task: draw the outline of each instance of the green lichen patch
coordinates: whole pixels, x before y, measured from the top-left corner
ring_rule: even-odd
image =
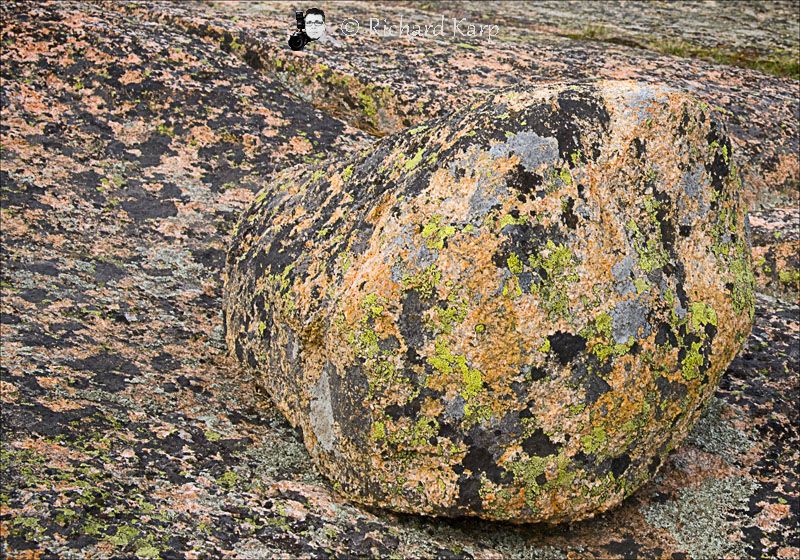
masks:
[[[447,335],[451,334],[456,326],[462,323],[467,314],[469,305],[467,300],[462,298],[457,297],[456,292],[451,292],[444,307],[436,305],[432,310],[433,314],[433,320],[429,322],[429,325],[436,334],[441,333]]]
[[[612,357],[625,355],[630,350],[634,343],[633,337],[624,343],[616,343],[612,336],[612,317],[607,313],[601,313],[596,317],[591,325],[582,331],[584,337],[593,339],[590,345],[591,351],[602,363]]]
[[[422,161],[424,152],[425,151],[424,147],[421,147],[412,158],[409,159],[404,165],[404,171],[410,171],[414,170],[417,166]]]
[[[429,249],[442,249],[447,238],[455,234],[456,228],[451,225],[444,225],[442,222],[444,218],[440,215],[434,215],[424,226],[421,233],[422,237],[426,240],[426,244]]]
[[[569,316],[570,300],[568,292],[571,283],[576,282],[579,277],[576,269],[578,262],[569,247],[563,244],[556,244],[552,240],[548,240],[543,250],[536,254],[529,257],[528,263],[535,275],[535,282],[531,289],[532,293],[539,295],[545,308],[551,317],[565,317]],[[538,273],[541,269],[545,274]]]
[[[702,302],[694,302],[690,304],[689,325],[689,329],[695,335],[695,340],[691,340],[689,345],[686,349],[686,354],[681,363],[681,372],[684,378],[688,381],[696,379],[701,376],[701,369],[706,363],[707,359],[702,350],[708,336],[705,329],[706,325],[717,326],[717,317],[716,313],[712,307]]]
[[[537,507],[537,498],[541,492],[541,478],[544,474],[546,468],[549,461],[547,457],[531,456],[524,455],[524,457],[515,461],[508,466],[508,470],[512,472],[516,480],[524,486],[525,490],[525,503],[532,511],[536,511]]]
[[[605,430],[602,426],[595,426],[590,433],[581,437],[581,447],[588,453],[593,454],[597,454],[605,447],[607,440],[607,434]]]
[[[433,355],[427,358],[427,362],[433,367],[435,374],[445,380],[459,380],[461,387],[459,391],[465,402],[464,409],[464,415],[469,420],[476,420],[475,414],[484,419],[489,412],[479,404],[479,398],[484,386],[481,371],[468,365],[466,357],[452,352],[446,340],[440,337],[435,340],[435,351]]]
[[[403,278],[402,282],[404,290],[417,290],[423,298],[429,298],[433,296],[441,279],[441,273],[435,264],[431,264],[416,274],[411,276],[407,276]]]
[[[642,225],[632,218],[625,224],[634,249],[638,256],[638,264],[642,271],[647,273],[665,266],[669,260],[669,256],[664,247],[661,232],[660,225],[655,213],[662,204],[649,196],[644,202],[647,218]]]

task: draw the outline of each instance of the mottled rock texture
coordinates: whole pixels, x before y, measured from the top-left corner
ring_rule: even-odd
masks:
[[[292,169],[278,175],[256,198],[237,225],[227,262],[224,304],[227,348],[252,369],[284,415],[301,430],[313,459],[341,493],[359,502],[403,511],[449,516],[470,515],[521,522],[578,520],[611,508],[653,476],[668,452],[685,437],[750,331],[754,310],[749,233],[730,141],[705,104],[674,89],[626,82],[507,89],[460,111],[386,138],[354,158]]]
[[[689,57],[664,56],[616,42],[569,39],[535,27],[554,23],[559,34],[582,29],[584,18],[601,18],[627,33],[673,20],[667,30],[690,42],[701,36],[713,45],[755,44],[747,30],[756,27],[766,50],[782,49],[781,29],[788,25],[792,54],[800,52],[796,3],[737,2],[735,9],[696,2],[599,3],[461,3],[333,2],[322,4],[330,29],[348,17],[426,22],[440,14],[473,20],[472,8],[480,4],[482,21],[501,24],[504,36],[493,44],[457,37],[439,42],[338,34],[342,47],[315,45],[300,53],[287,52],[286,33],[294,24],[292,6],[284,2],[1,2],[2,139],[0,185],[0,558],[346,558],[483,559],[800,558],[800,345],[800,256],[797,81]],[[692,92],[726,121],[746,191],[751,194],[750,218],[757,283],[755,326],[690,435],[666,457],[657,475],[621,505],[586,521],[556,525],[515,525],[472,518],[438,518],[360,507],[343,499],[313,465],[299,435],[226,354],[222,325],[222,269],[233,226],[274,170],[369,148],[376,140],[371,125],[396,122],[399,132],[523,79],[542,83],[589,77],[645,80]]]

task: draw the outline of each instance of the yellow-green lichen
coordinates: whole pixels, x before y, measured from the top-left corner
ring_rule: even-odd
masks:
[[[370,95],[366,90],[361,90],[357,95],[359,101],[365,115],[371,119],[374,119],[377,115],[378,110],[378,106],[374,96]]]
[[[694,332],[700,332],[708,324],[717,325],[717,316],[715,310],[710,306],[702,302],[692,302],[690,305],[690,326]]]
[[[569,301],[568,288],[570,284],[576,282],[579,277],[575,269],[577,262],[568,246],[560,244],[555,244],[552,240],[548,240],[544,251],[529,257],[529,265],[533,270],[542,269],[547,273],[544,278],[537,275],[538,281],[532,286],[531,291],[541,297],[543,305],[552,319],[560,316],[568,317],[569,307]]]
[[[371,435],[372,439],[378,441],[384,440],[386,437],[386,430],[384,422],[375,422],[372,424]]]
[[[624,343],[616,343],[613,338],[612,333],[612,317],[607,313],[601,313],[595,319],[592,325],[582,331],[582,335],[588,338],[596,337],[591,344],[591,351],[602,363],[613,356],[621,356],[627,353],[634,344],[634,340],[632,336]]]
[[[544,341],[540,347],[538,348],[539,352],[546,354],[550,352],[551,348],[551,344],[549,338],[545,338]]]
[[[700,369],[704,363],[705,359],[701,352],[702,346],[702,342],[692,342],[689,348],[687,349],[685,358],[681,363],[681,371],[684,378],[688,381],[695,379],[700,376]]]
[[[411,276],[407,276],[403,278],[402,283],[405,290],[416,290],[422,297],[427,298],[432,297],[441,278],[441,273],[435,265],[436,264],[432,264],[427,267],[415,275]]]
[[[347,182],[351,177],[353,172],[353,167],[352,165],[348,165],[343,171],[341,176],[343,181],[343,182]]]
[[[641,294],[649,290],[651,286],[649,282],[642,278],[637,277],[633,281],[637,294]]]
[[[353,330],[346,332],[345,339],[356,355],[363,360],[363,366],[369,385],[368,394],[371,398],[376,391],[380,391],[393,384],[404,380],[393,361],[391,352],[386,352],[381,349],[379,336],[372,326],[374,322],[384,311],[386,303],[383,299],[374,294],[367,294],[361,302],[363,315]],[[341,317],[337,322],[338,328],[346,328],[345,321]]]
[[[347,273],[352,263],[352,253],[349,251],[345,251],[337,254],[337,262],[340,269],[343,275]]]
[[[717,316],[715,310],[710,306],[702,302],[692,302],[690,305],[690,313],[688,321],[689,328],[700,340],[691,342],[681,363],[681,373],[685,380],[690,381],[699,377],[701,369],[706,359],[702,352],[702,348],[707,336],[705,329],[706,325],[710,324],[716,326],[717,322]]]
[[[483,387],[482,374],[478,369],[469,366],[465,356],[452,353],[446,340],[440,337],[435,340],[435,354],[429,357],[427,361],[444,380],[453,379],[456,374],[460,374],[462,387],[459,393],[466,402],[464,408],[465,417],[469,417],[475,412],[479,412],[483,415],[483,410],[478,411],[477,399]]]
[[[570,171],[568,167],[563,167],[559,173],[559,177],[564,184],[568,185],[572,185],[572,177]]]
[[[455,234],[456,230],[454,226],[450,225],[442,225],[442,215],[434,215],[424,226],[421,233],[422,237],[427,240],[426,244],[429,249],[442,249],[447,238]]]
[[[516,482],[521,483],[525,489],[525,503],[532,511],[536,511],[536,499],[541,492],[541,488],[537,479],[544,473],[548,463],[548,458],[536,456],[529,456],[525,455],[524,458],[515,461],[506,468],[513,473]]]
[[[732,299],[734,310],[738,313],[746,310],[751,321],[754,317],[755,305],[755,298],[754,294],[755,284],[755,279],[748,261],[748,257],[745,253],[745,248],[743,244],[736,247],[737,257],[731,262],[730,267],[731,274],[733,278]]]
[[[410,422],[406,419],[402,419],[396,423],[390,420],[373,423],[372,438],[376,441],[381,441],[400,449],[414,453],[424,448],[434,446],[431,440],[436,437],[439,427],[438,421],[434,418],[424,416],[419,418],[414,422]],[[404,453],[398,453],[393,456],[394,459],[403,459],[408,455]]]
[[[410,171],[416,168],[418,164],[422,161],[424,152],[424,147],[421,147],[414,156],[405,163],[404,168],[406,171]]]
[[[515,275],[505,281],[503,286],[502,293],[503,296],[512,298],[516,298],[522,295],[522,289],[518,277]]]
[[[367,294],[362,301],[362,308],[364,308],[367,313],[369,318],[374,318],[380,316],[384,309],[384,305],[382,304],[383,298],[381,298],[375,294]]]
[[[509,225],[524,225],[527,221],[527,216],[521,216],[516,218],[510,214],[506,214],[499,219],[497,223],[497,229],[500,230]]]
[[[595,426],[590,433],[582,436],[580,441],[583,449],[590,454],[595,454],[605,447],[607,440],[607,435],[605,429],[601,426]]]
[[[117,527],[115,534],[107,537],[107,541],[117,547],[124,548],[138,536],[140,532],[139,530],[133,527],[125,525]]]
[[[640,229],[634,220],[629,220],[626,227],[632,237],[634,248],[639,258],[638,263],[639,266],[646,274],[667,264],[669,257],[663,247],[661,240],[660,230],[656,229],[650,236],[646,236]]]
[[[451,334],[455,326],[461,323],[467,315],[468,307],[468,302],[464,299],[459,299],[453,293],[448,298],[448,304],[446,308],[441,307],[437,305],[433,309],[435,319],[432,323],[431,326],[435,332],[446,334]]]
[[[234,487],[237,483],[239,478],[236,472],[230,470],[222,474],[217,480],[218,484],[224,487],[229,489]]]
[[[509,271],[513,274],[521,274],[523,271],[523,263],[521,259],[513,252],[507,259],[507,264]]]
[[[461,393],[462,397],[468,402],[475,397],[476,397],[483,387],[483,383],[480,371],[474,368],[466,368],[463,372],[463,377],[464,387]]]

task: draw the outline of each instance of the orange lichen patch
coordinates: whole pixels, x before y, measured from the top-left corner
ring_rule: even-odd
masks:
[[[291,153],[301,154],[302,155],[310,153],[313,149],[313,146],[309,140],[305,138],[299,136],[295,136],[289,140],[288,144],[288,148]]]
[[[212,144],[217,139],[216,135],[212,129],[206,125],[199,125],[192,128],[189,133],[189,138],[190,142],[200,147]]]
[[[35,549],[36,550],[13,551],[9,554],[8,558],[15,560],[39,560],[42,556],[44,554],[43,550]]]
[[[172,490],[159,492],[155,496],[169,506],[170,510],[188,514],[195,515],[204,511],[204,509],[200,504],[199,500],[202,490],[192,483],[186,483]]]
[[[74,450],[64,444],[32,439],[27,439],[16,443],[13,447],[16,449],[22,449],[32,451],[42,456],[48,457],[50,461],[49,466],[58,469],[63,469],[70,466],[70,461],[86,460],[86,454]]]
[[[13,403],[17,401],[18,393],[16,386],[6,381],[0,381],[0,398],[3,402],[8,404]]]
[[[48,389],[52,389],[60,385],[64,385],[65,384],[63,379],[59,377],[55,377],[37,376],[37,383],[43,387]]]
[[[42,405],[47,407],[55,412],[63,412],[73,410],[83,409],[84,403],[70,398],[61,398],[59,399],[42,399],[37,401]]]
[[[791,510],[791,506],[788,504],[781,504],[770,503],[766,504],[763,504],[763,508],[755,521],[755,525],[764,531],[772,531],[778,529],[778,522],[792,515]]]

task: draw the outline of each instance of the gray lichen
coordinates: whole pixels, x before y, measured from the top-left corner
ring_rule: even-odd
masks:
[[[691,558],[697,559],[740,558],[745,556],[744,546],[737,539],[737,525],[729,516],[740,517],[739,511],[746,509],[749,498],[758,486],[754,481],[739,477],[732,476],[720,479],[707,479],[698,487],[681,489],[678,499],[661,504],[654,504],[644,510],[645,519],[654,526],[665,529],[671,534],[681,548],[687,552]]]
[[[687,443],[693,444],[706,451],[720,456],[728,462],[732,464],[737,462],[742,454],[746,453],[752,446],[753,442],[747,434],[734,427],[729,420],[722,417],[726,406],[724,401],[713,397],[698,422],[687,438]]]

